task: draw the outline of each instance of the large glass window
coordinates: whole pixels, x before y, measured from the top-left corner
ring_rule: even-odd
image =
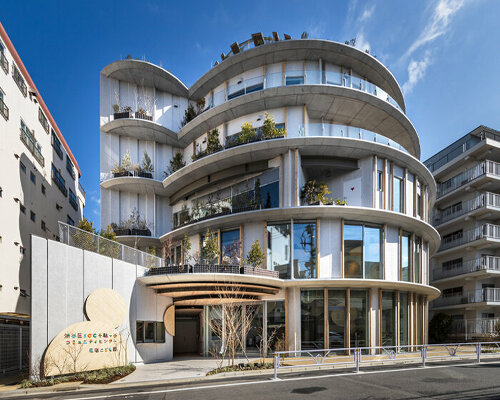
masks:
[[[410,252],[410,234],[407,232],[403,232],[401,236],[401,275],[400,280],[405,281],[410,281],[410,276],[409,272],[410,268],[410,257],[411,259]]]
[[[313,349],[324,349],[324,290],[301,290],[301,346],[302,350]]]
[[[383,229],[379,227],[375,227],[359,225],[354,225],[344,224],[344,278],[351,278],[383,279]]]
[[[416,330],[417,328],[416,336],[417,344],[422,344],[423,322],[423,303],[422,296],[418,296],[416,304],[417,309],[416,312]]]
[[[263,308],[262,304],[256,304],[258,305],[245,306],[242,311],[244,316],[241,320],[251,319],[250,325],[247,334],[245,338],[245,349],[247,354],[257,356],[259,355],[263,345],[262,341],[263,339]],[[245,324],[243,321],[243,326]]]
[[[317,277],[316,258],[316,222],[293,222],[293,256],[294,278],[309,279]]]
[[[277,181],[263,186],[262,185],[261,190],[262,208],[275,208],[279,207],[279,181]]]
[[[280,224],[267,225],[267,268],[279,272],[279,278],[284,279],[291,279],[291,274],[290,267],[291,239],[290,235],[291,229],[290,223],[284,223]]]
[[[222,264],[227,265],[239,265],[240,259],[240,233],[239,229],[234,230],[221,232],[221,254]]]
[[[422,243],[420,238],[419,237],[415,237],[415,241],[414,262],[414,282],[421,283],[421,251]]]
[[[328,290],[328,315],[329,337],[328,341],[329,343],[329,348],[345,348],[346,312],[346,290]]]
[[[396,346],[396,326],[397,316],[396,314],[397,310],[396,303],[395,292],[382,291],[382,322],[381,320],[382,341],[381,346]]]
[[[394,176],[393,181],[393,211],[400,212],[404,212],[404,189],[403,184],[404,182],[402,178]]]
[[[367,347],[368,345],[368,292],[365,290],[350,290],[350,348],[359,347]]]
[[[200,250],[201,248],[200,255],[200,264],[217,264],[219,261],[217,257],[216,257],[209,259],[205,253],[203,249],[207,244],[207,240],[218,240],[218,233],[216,232],[210,232],[210,237],[209,237],[205,234],[200,235]]]
[[[284,301],[267,301],[267,338],[268,344],[267,348],[269,352],[280,351],[285,351],[285,308]]]
[[[409,304],[409,300],[408,293],[404,292],[400,292],[399,297],[399,313],[400,333],[399,331],[400,339],[400,345],[403,346],[409,345],[409,310],[408,308]]]

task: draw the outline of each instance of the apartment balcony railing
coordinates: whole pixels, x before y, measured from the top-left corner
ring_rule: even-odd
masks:
[[[466,201],[452,207],[449,207],[437,213],[437,214],[434,218],[434,224],[439,225],[475,210],[486,207],[492,207],[500,209],[500,195],[493,193],[487,192],[482,194],[481,194],[472,199]]]
[[[24,97],[28,96],[27,95],[27,86],[22,75],[19,71],[15,65],[13,65],[13,78]]]
[[[274,278],[280,277],[278,271],[267,270],[260,268],[256,268],[248,266],[241,267],[237,265],[207,264],[196,264],[194,265],[170,265],[160,268],[153,268],[148,271],[147,275],[183,274],[213,273],[224,274],[224,273],[262,276]]]
[[[85,200],[85,198],[86,194],[84,189],[80,182],[78,182],[78,186],[79,190]]]
[[[451,335],[456,336],[465,337],[466,341],[470,338],[482,336],[490,336],[496,334],[496,327],[500,322],[500,318],[481,318],[477,319],[460,319],[452,321]]]
[[[8,74],[9,72],[9,64],[7,59],[4,53],[2,52],[0,52],[0,64],[5,73]]]
[[[472,291],[466,291],[461,294],[449,296],[443,296],[433,301],[433,308],[442,307],[452,306],[459,305],[463,305],[488,302],[500,303],[500,288],[485,288]]]
[[[28,129],[24,130],[25,129],[20,128],[20,139],[26,146],[30,151],[38,162],[39,162],[42,167],[44,166],[44,158],[41,152],[41,147],[35,139],[32,134]]]
[[[53,182],[54,182],[64,196],[67,197],[68,195],[68,191],[65,185],[65,181],[64,180],[53,168],[51,173]]]
[[[70,205],[72,206],[75,211],[78,211],[78,202],[74,193],[70,192],[69,201]]]
[[[475,272],[480,271],[500,271],[500,257],[490,256],[483,256],[474,260],[470,260],[455,264],[452,268],[447,268],[435,269],[433,272],[433,279],[438,280],[451,277]]]
[[[500,163],[495,162],[488,160],[486,160],[448,180],[438,185],[438,193],[437,198],[441,197],[448,193],[465,185],[479,177],[488,174],[494,175],[500,177]]]
[[[500,239],[500,226],[491,224],[484,224],[471,230],[459,233],[449,238],[445,236],[443,237],[441,245],[439,251],[447,250],[447,249],[473,242],[480,239]]]
[[[0,113],[4,118],[7,121],[9,118],[9,109],[6,105],[2,98],[0,98]]]

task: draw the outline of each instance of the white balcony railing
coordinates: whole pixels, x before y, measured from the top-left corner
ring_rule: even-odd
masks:
[[[438,192],[437,196],[438,198],[464,185],[485,174],[500,176],[500,163],[495,162],[488,160],[486,160],[467,170],[442,183],[438,184]]]
[[[490,256],[483,256],[473,260],[464,261],[464,262],[455,264],[452,268],[445,268],[437,269],[433,271],[433,279],[438,280],[454,276],[480,271],[500,271],[500,257]]]
[[[466,231],[458,233],[451,237],[444,236],[440,247],[439,251],[443,251],[448,249],[476,241],[482,239],[500,239],[500,226],[491,224],[483,224],[471,230]]]
[[[464,305],[478,303],[489,302],[496,303],[500,303],[500,288],[485,288],[472,291],[466,291],[460,294],[449,296],[443,296],[433,301],[433,308],[442,307],[460,305]]]
[[[465,214],[478,209],[486,207],[491,207],[500,209],[500,195],[494,193],[486,192],[464,202],[459,203],[455,206],[449,207],[437,213],[434,219],[434,224],[439,225]]]
[[[493,335],[497,332],[495,328],[500,322],[500,318],[481,318],[477,319],[462,319],[454,320],[452,324],[452,335],[457,336],[465,337],[466,340],[473,337],[482,336],[489,336]]]

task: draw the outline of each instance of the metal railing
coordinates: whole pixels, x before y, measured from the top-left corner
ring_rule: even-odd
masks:
[[[88,232],[62,222],[59,222],[60,241],[65,244],[113,258],[148,268],[157,268],[164,267],[165,264],[163,259],[153,255],[102,237],[98,235]]]
[[[486,192],[464,202],[459,203],[456,205],[448,207],[445,209],[438,212],[434,219],[434,224],[437,225],[442,224],[448,221],[463,215],[481,208],[487,207],[500,208],[500,195],[490,192]]]
[[[465,291],[459,294],[448,296],[443,296],[438,298],[434,300],[432,305],[434,308],[441,307],[479,303],[488,302],[492,302],[496,303],[500,302],[500,288],[483,288],[477,290],[469,291]]]
[[[452,236],[443,236],[441,245],[438,251],[443,251],[448,249],[476,241],[482,239],[500,239],[500,226],[491,224],[484,224],[472,229],[464,232],[460,232]]]
[[[26,325],[4,324],[0,324],[0,373],[4,373],[12,371],[25,370],[29,368],[29,343],[30,327]]]
[[[500,317],[495,318],[464,319],[453,320],[452,324],[451,333],[454,337],[463,337],[466,341],[470,338],[486,337],[490,337],[496,334],[496,328],[500,321]]]
[[[457,175],[442,183],[438,184],[438,189],[437,198],[441,197],[448,193],[465,185],[479,177],[488,174],[498,176],[500,176],[500,163],[495,162],[493,161],[487,160],[479,163],[475,166]]]
[[[9,109],[1,97],[0,100],[0,112],[6,121],[9,119]]]
[[[153,268],[147,271],[147,275],[181,274],[213,273],[218,273],[237,274],[263,276],[274,278],[279,278],[279,272],[277,271],[266,270],[249,266],[240,267],[239,265],[234,265],[212,264],[207,265],[203,264],[196,264],[194,265],[169,265],[159,268]]]
[[[353,368],[358,373],[362,365],[372,366],[382,364],[391,364],[414,363],[420,364],[425,367],[427,361],[473,360],[479,364],[482,357],[500,357],[500,342],[479,342],[473,343],[431,344],[399,346],[382,346],[312,350],[288,351],[274,352],[274,379],[278,379],[278,369],[286,369],[291,370],[299,368],[316,367],[338,367]]]
[[[5,52],[0,52],[0,64],[5,73],[8,74],[9,72],[9,64],[7,59],[4,53]]]
[[[433,279],[437,280],[459,275],[480,271],[500,271],[500,257],[492,256],[482,256],[482,257],[475,259],[457,263],[450,268],[446,268],[436,269],[433,272]]]
[[[84,200],[86,195],[86,194],[84,189],[79,180],[78,184],[78,188],[80,192],[83,196]]]
[[[28,96],[27,95],[27,86],[25,81],[22,75],[16,66],[13,63],[13,75],[12,73],[13,78],[24,97]]]
[[[24,130],[25,129],[20,128],[20,137],[21,141],[25,144],[32,154],[42,167],[44,166],[44,158],[41,152],[41,148],[38,142],[34,138],[32,133],[28,129]]]

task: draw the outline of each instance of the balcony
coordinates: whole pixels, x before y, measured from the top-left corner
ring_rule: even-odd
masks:
[[[51,176],[53,181],[59,189],[64,196],[67,197],[68,193],[67,189],[65,185],[65,181],[62,177],[59,171],[56,169],[54,165],[52,165],[52,169]]]
[[[83,197],[84,200],[85,198],[86,194],[84,189],[80,182],[78,182],[78,188]]]
[[[69,191],[69,202],[71,206],[72,206],[75,211],[78,211],[78,202],[76,196],[70,188]]]
[[[461,294],[449,296],[440,297],[433,301],[433,308],[440,308],[452,306],[457,306],[470,304],[489,303],[500,303],[500,288],[485,288],[472,291],[466,291]]]
[[[481,240],[500,240],[500,226],[491,224],[484,224],[471,230],[463,232],[461,231],[455,235],[451,237],[447,238],[446,236],[443,237],[441,245],[439,252],[453,248],[458,246],[470,244],[471,246],[475,242]]]
[[[74,167],[72,163],[68,157],[67,156],[66,163],[66,169],[72,178],[74,181],[76,177],[76,175],[74,169]]]
[[[476,259],[458,263],[454,264],[452,268],[447,268],[435,269],[433,272],[433,277],[434,281],[448,278],[458,276],[465,274],[483,272],[496,272],[500,273],[500,257],[490,256],[483,256]]]
[[[2,98],[0,98],[0,113],[4,118],[7,121],[9,118],[9,109],[6,105]]]
[[[451,334],[457,337],[464,337],[465,340],[483,337],[490,337],[496,333],[495,327],[500,323],[500,318],[481,318],[477,319],[463,319],[453,320]]]
[[[41,152],[41,147],[39,143],[35,139],[31,131],[27,128],[20,128],[20,137],[21,141],[25,144],[32,154],[42,167],[44,166],[44,158]]]
[[[450,179],[445,182],[438,184],[438,191],[437,196],[438,198],[442,197],[447,194],[468,184],[478,178],[487,174],[500,178],[500,163],[495,162],[486,160]]]
[[[228,265],[216,264],[204,265],[196,264],[194,265],[170,265],[160,268],[152,268],[147,272],[147,276],[155,275],[182,274],[197,274],[201,273],[218,274],[236,274],[262,276],[277,279],[279,275],[278,271],[267,270],[260,268],[256,268],[249,266],[240,267],[239,265]]]
[[[41,108],[40,106],[39,108],[38,117],[39,121],[46,132],[48,135],[50,129],[48,121]]]
[[[477,196],[474,198],[469,200],[447,208],[438,212],[433,221],[434,225],[438,226],[466,214],[475,214],[480,210],[484,210],[488,208],[492,208],[500,211],[500,195],[493,193],[487,192]]]
[[[24,97],[27,97],[27,86],[22,75],[19,71],[15,65],[13,65],[13,78]]]
[[[7,59],[4,53],[2,52],[0,52],[0,64],[5,73],[8,74],[9,72],[9,64]]]

